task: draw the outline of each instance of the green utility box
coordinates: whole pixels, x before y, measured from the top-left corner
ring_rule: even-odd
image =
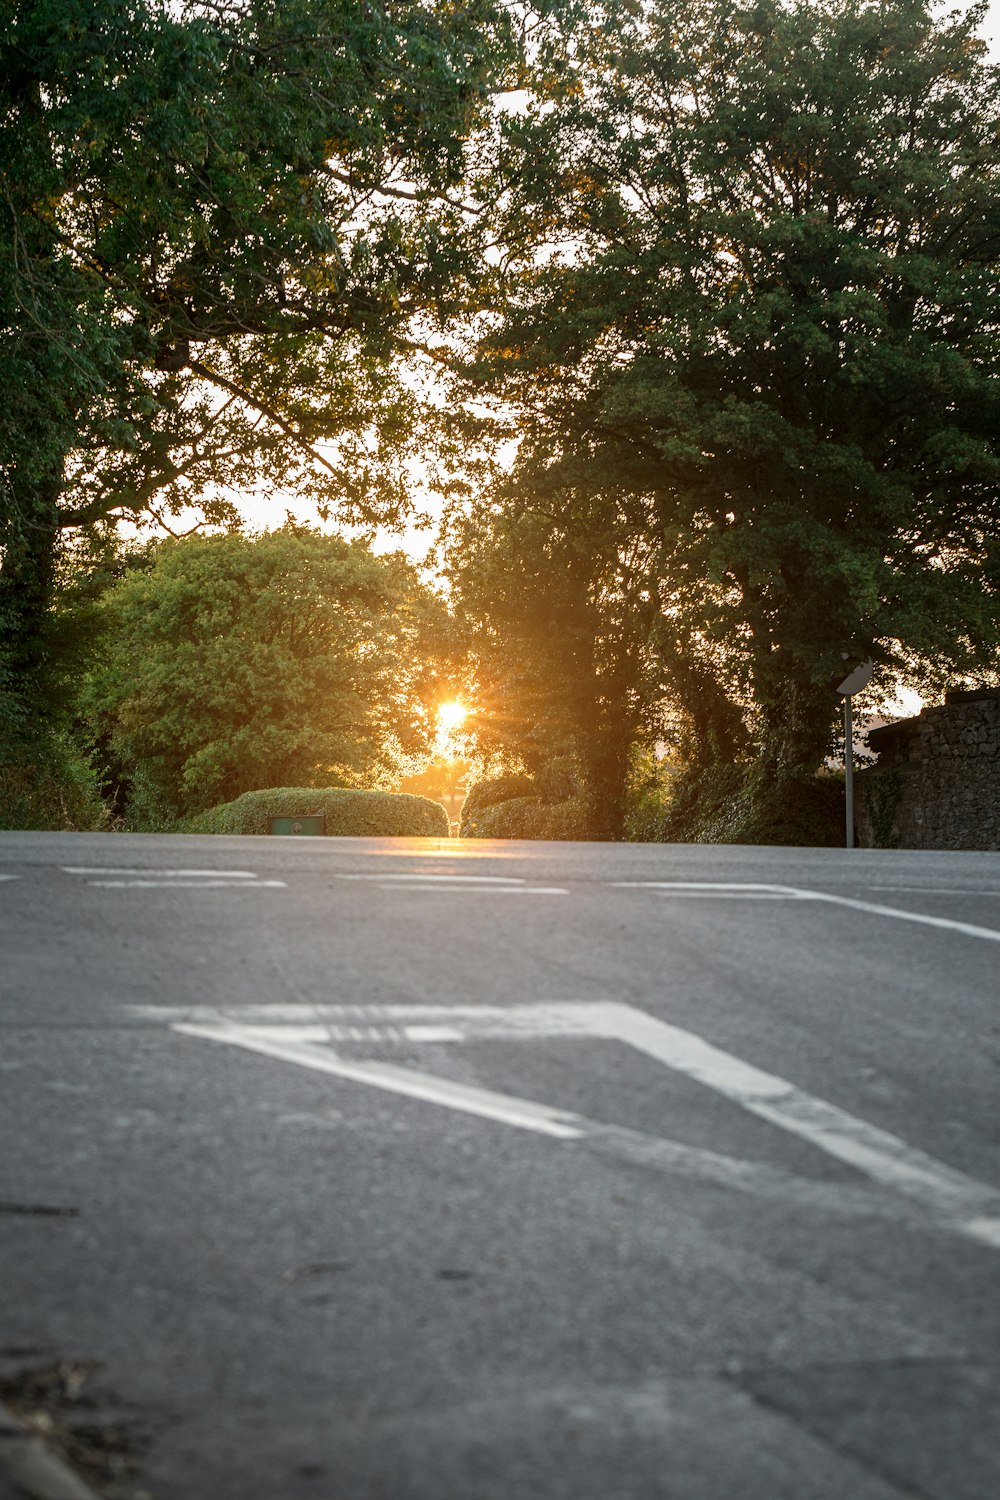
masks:
[[[325,835],[325,815],[307,815],[298,817],[271,817],[269,821],[269,830],[272,835],[316,836]]]

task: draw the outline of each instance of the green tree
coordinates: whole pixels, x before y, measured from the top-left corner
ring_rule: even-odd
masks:
[[[424,587],[405,557],[375,557],[366,544],[288,527],[257,537],[228,534],[164,542],[149,569],[131,572],[105,595],[102,664],[93,670],[86,692],[91,722],[119,774],[130,782],[128,821],[134,826],[162,826],[251,790],[280,786],[390,786],[434,738],[434,712],[441,690],[437,667],[448,644],[448,618],[440,599]]]
[[[215,521],[231,518],[221,487],[302,493],[368,522],[399,510],[402,491],[402,458],[419,403],[396,377],[415,340],[466,296],[471,217],[456,198],[466,145],[511,50],[505,9],[486,0],[251,0],[231,5],[185,0],[3,0],[0,4],[0,489],[0,685],[8,718],[45,717],[57,699],[49,614],[61,537],[102,520],[171,513],[194,501]]]
[[[516,474],[521,488],[587,485],[594,496],[632,493],[649,546],[664,623],[664,671],[700,723],[695,739],[703,758],[733,759],[750,741],[760,788],[812,773],[827,748],[845,667],[872,655],[881,671],[988,673],[997,668],[1000,507],[997,261],[1000,242],[998,79],[975,35],[984,7],[938,21],[924,0],[822,0],[812,3],[657,0],[629,7],[594,0],[560,52],[548,52],[533,105],[501,130],[496,169],[508,187],[497,199],[507,257],[497,268],[497,306],[471,375],[477,397],[491,391],[516,413],[522,435]]]

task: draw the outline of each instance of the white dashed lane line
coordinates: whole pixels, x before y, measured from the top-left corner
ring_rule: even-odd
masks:
[[[473,885],[504,886],[523,886],[528,883],[525,877],[508,877],[481,875],[470,875],[448,872],[422,872],[418,873],[383,871],[378,873],[358,873],[336,872],[336,878],[343,880],[381,882],[390,879],[394,882],[435,883],[446,882]]]
[[[286,888],[286,882],[271,880],[255,880],[246,884],[230,879],[200,879],[194,880],[176,879],[168,881],[160,880],[122,879],[110,881],[91,880],[86,883],[93,887],[108,889],[125,889],[130,888],[153,889],[197,889],[220,888],[250,890],[269,888]]]
[[[364,873],[336,873],[335,878],[341,880],[374,882],[379,889],[403,889],[415,891],[431,891],[468,894],[512,895],[569,895],[568,888],[536,885],[530,885],[524,877],[481,876],[446,873],[411,873],[384,871],[376,874]]]
[[[199,889],[222,888],[248,890],[266,888],[286,888],[286,882],[279,880],[261,880],[255,872],[239,871],[187,869],[163,870],[144,868],[92,867],[62,867],[64,873],[84,878],[88,886],[107,889]]]

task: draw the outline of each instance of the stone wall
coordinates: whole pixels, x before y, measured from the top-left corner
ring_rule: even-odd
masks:
[[[944,705],[924,709],[919,716],[871,730],[867,741],[879,757],[877,764],[856,774],[856,816],[858,844],[863,847],[987,850],[1000,850],[1000,689],[948,692]]]

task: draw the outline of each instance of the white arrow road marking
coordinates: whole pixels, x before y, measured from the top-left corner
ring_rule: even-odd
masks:
[[[310,1048],[282,1040],[276,1032],[267,1034],[244,1027],[231,1032],[223,1028],[180,1023],[172,1029],[187,1034],[227,1042],[320,1071],[529,1130],[563,1139],[576,1139],[583,1133],[571,1115],[545,1105],[385,1063],[342,1059],[331,1051]]]
[[[872,914],[957,932],[971,937],[1000,942],[1000,931],[949,919],[863,901],[826,892],[775,885],[698,882],[617,881],[608,883],[617,888],[645,889],[670,895],[730,895],[737,898],[744,895],[769,895],[777,898],[829,903]]]
[[[846,1111],[716,1047],[695,1034],[659,1020],[627,1005],[606,1005],[615,1035],[649,1056],[715,1090],[761,1118],[797,1136],[860,1171],[890,1189],[917,1202],[939,1219],[983,1242],[1000,1249],[1000,1193],[915,1148],[889,1132],[861,1120]]]
[[[491,1038],[588,1037],[608,1038],[612,1033],[599,1028],[597,1015],[604,1007],[586,1002],[556,1002],[506,1006],[487,1005],[395,1004],[356,1005],[284,1002],[249,1006],[129,1006],[129,1014],[138,1018],[171,1023],[186,1022],[260,1031],[273,1028],[276,1035],[321,1041],[337,1040],[412,1041],[410,1034],[420,1024],[445,1024],[464,1040]]]
[[[384,1063],[343,1058],[331,1049],[329,1042],[468,1040],[495,1037],[577,1036],[624,1042],[656,1061],[701,1083],[755,1115],[826,1152],[917,1207],[935,1223],[994,1248],[1000,1248],[1000,1192],[939,1161],[896,1136],[717,1047],[697,1035],[624,1004],[569,1002],[536,1006],[497,1007],[401,1006],[281,1006],[282,1024],[262,1023],[267,1007],[230,1009],[135,1007],[132,1013],[169,1020],[177,1032],[242,1047],[320,1071],[564,1139],[601,1138],[608,1149],[621,1153],[624,1139],[634,1160],[636,1143],[656,1140],[534,1103]],[[686,1162],[727,1161],[728,1182],[738,1186],[739,1171],[757,1181],[758,1168],[748,1164],[689,1153]],[[828,1196],[842,1194],[840,1186],[812,1184]],[[689,1150],[660,1140],[661,1154]],[[805,1181],[780,1174],[784,1184]]]
[[[803,1178],[776,1168],[595,1121],[530,1100],[453,1081],[410,1068],[380,1062],[344,1059],[327,1049],[286,1039],[286,1029],[178,1023],[172,1029],[183,1034],[226,1043],[315,1070],[564,1141],[577,1140],[601,1155],[640,1164],[661,1171],[748,1192],[768,1199],[810,1206],[841,1215],[902,1218],[896,1207],[879,1204],[868,1190]],[[419,1027],[406,1028],[412,1040]],[[442,1040],[462,1039],[460,1032]]]

